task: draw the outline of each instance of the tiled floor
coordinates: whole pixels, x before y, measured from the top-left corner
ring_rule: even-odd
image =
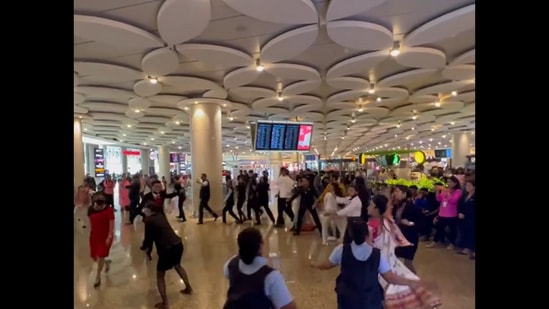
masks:
[[[111,251],[112,266],[110,272],[103,276],[101,288],[93,289],[93,264],[88,256],[87,232],[75,227],[74,277],[75,309],[93,308],[101,309],[151,308],[159,300],[155,285],[155,265],[157,257],[150,261],[145,261],[145,255],[139,249],[143,233],[142,222],[136,222],[135,226],[124,226],[117,211],[115,243]],[[227,289],[227,283],[222,274],[222,267],[225,261],[237,252],[236,237],[239,231],[250,225],[222,224],[220,219],[214,223],[209,218],[203,226],[196,225],[196,220],[192,219],[185,223],[176,222],[173,214],[169,214],[170,219],[175,230],[184,240],[185,249],[183,262],[195,291],[193,295],[182,295],[178,292],[182,285],[176,273],[172,271],[167,274],[168,292],[171,308],[222,309]],[[308,267],[310,259],[326,259],[334,246],[321,246],[318,233],[305,233],[298,237],[294,237],[287,231],[272,228],[266,219],[261,227],[266,239],[265,255],[276,253],[279,261],[272,260],[272,264],[279,268],[284,276],[299,308],[332,309],[336,308],[333,287],[338,270],[324,271],[313,270]],[[415,265],[424,282],[435,283],[436,291],[444,303],[443,308],[452,309],[473,309],[475,301],[475,263],[464,256],[458,255],[445,249],[425,249],[423,242],[417,254]]]

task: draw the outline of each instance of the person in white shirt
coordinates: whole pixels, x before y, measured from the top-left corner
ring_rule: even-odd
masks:
[[[275,196],[277,199],[277,205],[278,213],[276,222],[275,226],[280,228],[281,227],[285,227],[284,212],[289,216],[292,221],[294,221],[295,216],[290,205],[288,208],[286,205],[287,200],[291,197],[295,182],[289,175],[288,169],[282,167],[280,171],[280,175],[278,179],[278,185],[279,191]]]
[[[335,216],[342,217],[346,217],[347,225],[350,220],[354,220],[360,218],[361,215],[362,203],[358,195],[357,188],[353,185],[349,185],[347,188],[348,197],[346,198],[336,197],[336,202],[339,204],[345,204],[346,206],[336,212]],[[343,237],[348,234],[347,227],[345,233],[341,236]],[[349,242],[349,239],[344,238],[346,241],[343,242]],[[330,216],[334,216],[334,214],[327,214]]]
[[[340,237],[339,241],[342,242],[342,241],[346,226],[346,218],[342,218],[335,216],[329,216],[332,215],[336,215],[338,210],[339,210],[336,199],[337,197],[342,198],[343,196],[341,189],[337,183],[330,183],[328,186],[328,192],[325,194],[323,202],[324,210],[324,216],[322,216],[322,236],[323,244],[327,245],[328,239],[328,231],[329,227],[337,227]]]

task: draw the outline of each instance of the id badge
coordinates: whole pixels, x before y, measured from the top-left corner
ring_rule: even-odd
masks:
[[[442,207],[447,207],[447,201],[444,201],[442,205]]]

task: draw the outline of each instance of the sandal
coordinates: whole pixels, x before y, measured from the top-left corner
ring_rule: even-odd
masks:
[[[94,284],[93,287],[96,288],[100,286],[101,284],[101,279],[97,279]]]

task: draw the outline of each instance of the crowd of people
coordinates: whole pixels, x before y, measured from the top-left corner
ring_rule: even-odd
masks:
[[[335,290],[339,309],[378,308],[396,309],[435,308],[441,305],[440,300],[427,289],[416,274],[413,262],[420,240],[430,241],[425,248],[444,247],[475,259],[475,175],[449,175],[445,182],[435,183],[434,190],[402,185],[394,186],[368,181],[362,171],[342,176],[338,172],[316,173],[306,170],[294,175],[282,167],[275,191],[271,193],[269,177],[266,171],[259,175],[253,171],[241,171],[235,179],[227,175],[222,218],[222,223],[227,223],[227,212],[237,225],[250,221],[260,226],[264,212],[275,227],[286,227],[284,213],[292,222],[291,229],[296,236],[312,228],[317,228],[323,243],[338,242],[327,261],[314,261],[311,266],[318,269],[340,268]],[[159,258],[157,264],[157,286],[161,299],[155,308],[169,308],[164,277],[167,270],[175,269],[186,286],[180,293],[191,294],[192,289],[185,270],[180,264],[184,246],[180,237],[174,233],[164,210],[165,200],[178,197],[178,220],[186,222],[183,206],[190,180],[175,176],[169,183],[154,176],[124,175],[119,181],[119,208],[128,224],[132,224],[137,216],[142,216],[145,228],[142,248],[150,259],[154,243]],[[250,226],[238,234],[239,252],[224,265],[224,274],[230,282],[225,309],[297,308],[280,272],[267,265],[267,259],[262,256],[263,240],[260,231]],[[75,213],[83,228],[90,226],[90,256],[98,265],[94,287],[101,285],[101,272],[109,269],[109,250],[112,243],[114,220],[114,180],[108,175],[99,185],[88,176],[78,188],[75,200]],[[206,173],[196,180],[200,184],[198,224],[203,224],[204,210],[209,211],[216,222],[219,215],[209,207],[210,185]],[[276,197],[277,215],[276,219],[270,207],[271,194]]]

